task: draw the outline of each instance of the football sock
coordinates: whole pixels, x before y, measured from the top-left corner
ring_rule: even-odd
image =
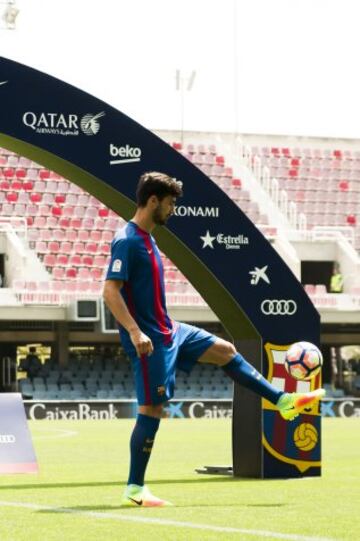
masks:
[[[143,486],[145,473],[152,449],[155,436],[159,427],[160,419],[142,414],[137,414],[137,421],[133,430],[130,441],[130,469],[128,481],[128,484],[133,484]]]
[[[222,367],[225,373],[235,382],[251,390],[265,398],[274,404],[276,404],[283,393],[270,384],[258,371],[244,359],[240,353],[237,353],[230,362]]]

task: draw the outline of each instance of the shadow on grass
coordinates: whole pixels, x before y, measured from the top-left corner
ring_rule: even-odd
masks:
[[[83,512],[103,512],[122,511],[131,512],[140,508],[141,507],[126,506],[116,505],[118,506],[106,505],[96,505],[86,506],[84,505],[53,509],[42,509],[37,511],[37,513],[50,514],[68,513],[69,514],[73,513],[75,514]],[[206,503],[183,505],[179,505],[175,504],[167,509],[180,508],[190,508],[194,509],[199,508],[216,508],[239,507],[245,508],[247,507],[276,508],[285,507],[289,504],[281,503],[263,503],[253,504],[230,502],[229,503],[215,504]],[[154,508],[145,508],[149,510]]]
[[[75,488],[94,487],[109,487],[113,486],[122,487],[126,484],[126,480],[118,480],[116,481],[82,482],[52,483],[39,483],[0,485],[0,490],[15,490],[38,489]],[[171,479],[149,480],[149,485],[185,484],[206,483],[231,482],[248,481],[254,481],[249,479],[234,478],[230,476],[206,476],[200,477],[201,476],[188,479]]]

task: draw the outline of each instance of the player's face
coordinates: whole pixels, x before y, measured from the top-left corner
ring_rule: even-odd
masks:
[[[175,207],[176,198],[170,195],[161,200],[156,207],[153,212],[153,220],[156,225],[165,225],[170,217],[174,213]]]

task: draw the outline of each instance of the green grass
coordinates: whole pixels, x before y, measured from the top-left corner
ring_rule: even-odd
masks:
[[[119,503],[128,468],[128,441],[133,422],[128,420],[108,421],[32,421],[30,425],[41,471],[39,475],[0,476],[0,501],[27,503],[50,508],[40,509],[18,508],[0,505],[0,541],[72,541],[155,540],[168,541],[180,540],[265,539],[261,531],[300,535],[299,541],[306,536],[356,541],[360,538],[359,506],[360,502],[360,418],[340,419],[323,419],[323,478],[273,481],[249,480],[197,475],[194,471],[196,467],[206,464],[230,464],[230,420],[164,420],[158,435],[148,473],[148,483],[154,493],[173,502],[175,507],[159,509],[121,509]],[[153,518],[223,527],[259,531],[252,534],[239,532],[200,530],[177,526],[115,520],[122,515],[135,519]],[[282,537],[275,534],[265,538],[271,541]],[[87,512],[83,514],[66,512],[61,509]],[[102,518],[88,513],[104,513]]]

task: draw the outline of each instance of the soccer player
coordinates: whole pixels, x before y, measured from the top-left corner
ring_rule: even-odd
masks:
[[[176,367],[189,372],[196,362],[217,364],[232,380],[255,392],[276,405],[284,419],[291,420],[306,408],[315,404],[326,392],[322,389],[307,393],[283,393],[273,386],[237,352],[233,344],[196,327],[174,321],[168,316],[165,301],[163,269],[159,250],[151,233],[155,227],[164,225],[174,212],[176,199],[182,196],[182,183],[164,173],[150,172],[141,176],[136,190],[137,210],[131,221],[117,232],[112,243],[111,259],[103,291],[104,300],[119,324],[122,345],[132,361],[138,404],[138,416],[130,439],[130,469],[128,481],[122,500],[122,505],[143,506],[164,506],[170,503],[152,495],[144,483],[146,469],[163,412],[163,404],[173,397]]]

